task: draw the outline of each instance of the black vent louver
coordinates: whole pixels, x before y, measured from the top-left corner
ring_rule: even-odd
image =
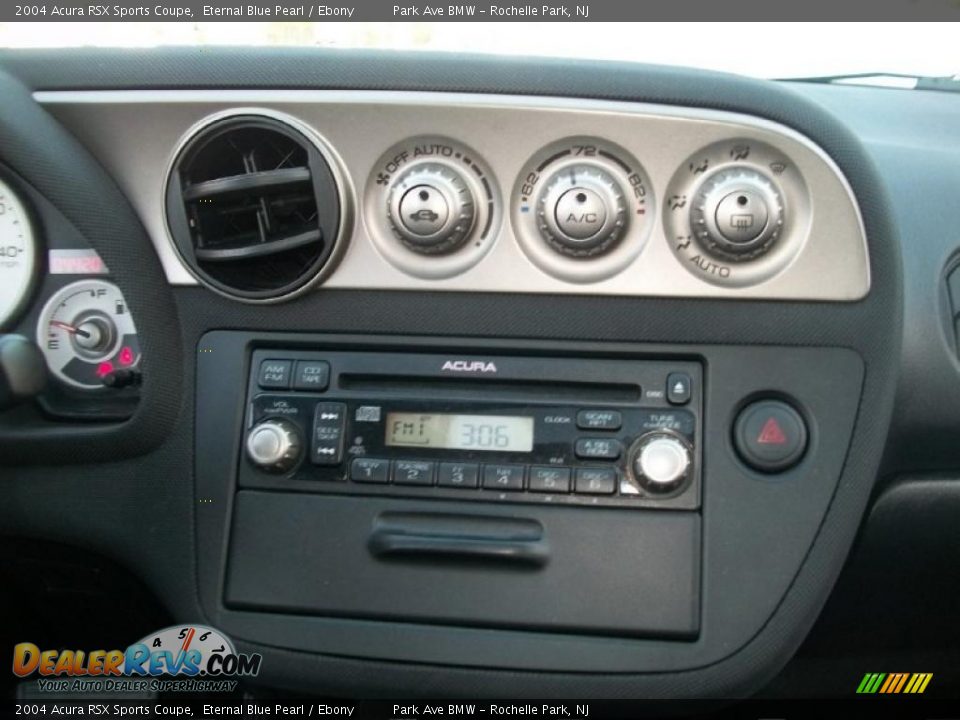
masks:
[[[200,278],[225,294],[249,300],[266,300],[287,295],[307,285],[323,271],[332,257],[340,221],[340,198],[331,168],[314,143],[286,123],[268,117],[236,116],[205,127],[187,143],[176,160],[167,188],[168,225],[181,254]]]

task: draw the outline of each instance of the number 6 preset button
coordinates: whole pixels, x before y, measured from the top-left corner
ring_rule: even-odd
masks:
[[[483,488],[507,491],[523,491],[525,467],[521,465],[485,465],[483,469]]]

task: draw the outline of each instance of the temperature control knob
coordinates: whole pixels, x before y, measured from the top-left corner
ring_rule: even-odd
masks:
[[[622,236],[626,226],[626,202],[617,181],[604,169],[586,163],[563,167],[548,179],[539,198],[538,227],[543,238],[557,250],[567,255],[588,256],[599,254],[612,247]]]
[[[755,170],[742,168],[720,170],[705,181],[698,194],[691,210],[691,223],[697,237],[708,251],[727,259],[739,261],[755,258],[769,250],[778,238],[784,224],[782,199],[773,182]]]
[[[659,431],[650,433],[639,438],[631,450],[631,466],[633,478],[641,489],[651,494],[663,494],[672,492],[683,486],[689,477],[692,461],[689,445],[681,438],[671,433]]]
[[[438,163],[427,163],[415,166],[397,180],[391,190],[388,205],[390,221],[394,231],[410,249],[425,254],[434,254],[450,252],[458,248],[468,236],[475,222],[476,210],[474,198],[468,186],[460,174],[452,168]]]
[[[298,428],[292,423],[283,419],[268,419],[253,427],[247,436],[246,447],[248,457],[257,467],[270,472],[285,472],[292,469],[299,462],[302,452],[302,445]]]

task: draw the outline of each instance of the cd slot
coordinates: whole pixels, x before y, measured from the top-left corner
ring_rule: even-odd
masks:
[[[641,396],[641,387],[636,384],[543,381],[472,378],[468,379],[406,376],[387,376],[368,374],[341,373],[338,381],[339,389],[388,396],[414,394],[419,397],[466,398],[479,397],[489,399],[494,396],[499,400],[519,399],[533,401],[541,400],[555,402],[560,400],[593,403],[629,404],[638,402]]]

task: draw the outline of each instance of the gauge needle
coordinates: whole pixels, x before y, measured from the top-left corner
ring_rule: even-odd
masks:
[[[90,337],[90,333],[67,323],[60,321],[51,321],[50,324],[54,326],[59,327],[73,334],[86,338]]]

